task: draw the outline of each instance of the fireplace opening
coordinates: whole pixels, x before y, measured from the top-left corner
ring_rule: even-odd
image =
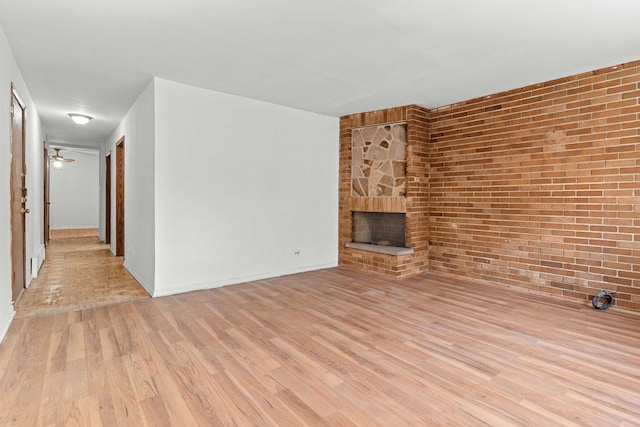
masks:
[[[383,246],[406,247],[405,236],[405,230],[406,214],[402,213],[359,212],[353,212],[352,221],[352,241],[358,243],[363,243]]]

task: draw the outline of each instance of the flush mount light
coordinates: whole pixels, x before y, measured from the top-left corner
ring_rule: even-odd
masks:
[[[76,124],[83,125],[88,123],[92,118],[91,116],[81,114],[69,113],[68,115]]]

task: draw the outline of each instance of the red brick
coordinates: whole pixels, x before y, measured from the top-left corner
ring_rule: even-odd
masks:
[[[629,285],[636,280],[637,286],[627,286],[627,295],[638,298],[634,305],[624,304],[626,308],[640,309],[640,241],[636,207],[640,205],[640,136],[639,71],[634,62],[438,108],[431,111],[430,223],[429,270],[477,278],[502,284],[584,299],[605,287]],[[483,116],[490,105],[502,105],[501,109],[493,110],[489,119]],[[551,106],[542,102],[553,100]]]
[[[339,258],[342,265],[395,276],[415,274],[427,270],[473,278],[584,300],[589,299],[603,288],[618,288],[620,297],[616,304],[627,309],[640,310],[640,222],[637,218],[640,201],[640,103],[640,60],[438,108],[428,111],[414,105],[341,117],[340,146],[340,241]],[[351,237],[350,152],[351,128],[392,121],[415,123],[407,130],[412,142],[408,151],[418,157],[408,159],[407,218],[407,241],[417,251],[413,256],[390,257],[344,248]]]

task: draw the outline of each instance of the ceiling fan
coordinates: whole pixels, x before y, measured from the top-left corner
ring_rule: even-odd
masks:
[[[59,152],[63,150],[60,148],[52,148],[56,153],[49,158],[55,161],[64,162],[71,162],[75,161],[75,159],[67,158],[65,159]]]

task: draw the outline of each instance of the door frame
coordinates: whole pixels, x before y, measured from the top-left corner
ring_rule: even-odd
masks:
[[[116,216],[115,220],[116,234],[116,256],[125,256],[125,144],[125,138],[123,135],[115,146],[116,155],[115,192]]]
[[[112,175],[111,168],[112,170],[111,161],[111,152],[108,152],[105,157],[105,243],[110,245],[111,241],[111,197],[111,191],[112,187],[111,183]]]
[[[26,286],[26,196],[26,156],[25,152],[26,130],[26,106],[18,94],[12,81],[10,94],[11,104],[11,110],[10,114],[11,126],[10,139],[11,137],[11,145],[10,186],[11,192],[10,201],[11,223],[11,251],[12,279],[11,283],[12,291],[12,299],[15,304],[22,294]],[[20,108],[22,115],[21,124],[20,159],[16,159],[14,155],[15,151],[15,136],[13,131],[14,111],[15,106]],[[17,220],[22,225],[19,227],[15,227],[16,217],[18,214],[22,218]],[[14,179],[18,174],[17,168],[21,168],[19,180]],[[16,248],[16,241],[22,241],[21,248]],[[16,202],[16,194],[20,194],[21,198],[20,202]],[[17,210],[18,204],[21,208],[21,212]],[[21,278],[21,283],[17,283],[16,280]]]

